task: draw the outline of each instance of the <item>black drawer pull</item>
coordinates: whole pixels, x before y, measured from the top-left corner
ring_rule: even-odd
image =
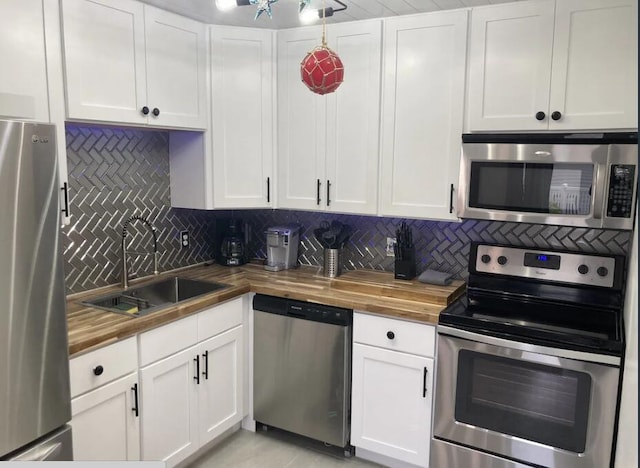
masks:
[[[208,380],[208,350],[202,354],[204,363],[204,370],[202,373],[203,377],[204,375],[205,380]]]
[[[267,203],[270,203],[270,177],[267,177]]]
[[[153,115],[157,117],[158,116],[160,115],[160,110],[158,108],[154,108],[152,112]]]
[[[388,331],[386,334],[386,335],[389,340],[393,340],[395,337],[395,335],[393,331]]]
[[[69,217],[69,201],[68,192],[69,190],[67,181],[66,183],[65,181],[61,190],[64,194],[64,207],[61,211],[63,212],[66,217]]]
[[[320,205],[321,201],[320,194],[321,187],[321,183],[320,179],[317,179],[317,205]]]
[[[143,106],[141,110],[141,113],[146,116],[147,115],[148,115],[150,111],[148,107],[147,106]]]
[[[426,398],[427,392],[427,374],[428,372],[427,367],[424,367],[423,378],[423,398]]]
[[[454,188],[454,184],[451,184],[450,189],[450,205],[449,212],[450,214],[453,213],[453,208],[454,210],[453,204]]]
[[[103,374],[104,370],[103,366],[101,365],[97,365],[93,370],[94,375],[99,376]]]
[[[331,201],[330,198],[330,187],[331,185],[329,180],[327,180],[327,194],[326,203],[327,207],[330,206]]]

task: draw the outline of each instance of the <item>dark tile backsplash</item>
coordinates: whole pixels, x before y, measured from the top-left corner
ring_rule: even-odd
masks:
[[[386,236],[395,236],[395,229],[403,219],[282,210],[203,211],[176,209],[170,207],[168,132],[67,125],[66,132],[72,223],[64,228],[64,252],[67,293],[77,292],[117,283],[120,279],[121,261],[121,233],[124,220],[135,214],[146,216],[158,228],[161,272],[210,260],[214,257],[215,221],[218,217],[239,217],[250,226],[249,254],[253,257],[266,258],[266,245],[264,232],[268,226],[295,222],[302,226],[299,260],[302,265],[322,265],[322,248],[312,234],[322,221],[338,220],[352,226],[354,231],[342,255],[344,270],[363,268],[393,271],[393,257],[386,257]],[[554,248],[602,253],[627,254],[630,244],[630,232],[469,220],[459,223],[406,220],[413,231],[418,272],[428,268],[449,272],[460,278],[465,278],[470,242],[476,240],[531,247]],[[146,235],[137,223],[133,223],[128,243],[133,251],[151,249],[151,237]],[[141,276],[151,273],[151,258],[136,258],[131,271],[139,270]],[[191,243],[190,249],[181,249],[179,236],[181,230],[190,230]]]

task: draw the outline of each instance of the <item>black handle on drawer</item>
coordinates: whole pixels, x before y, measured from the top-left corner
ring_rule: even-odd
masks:
[[[160,110],[158,108],[154,108],[152,111],[152,114],[156,117],[160,115]]]
[[[133,390],[134,400],[134,406],[132,410],[137,418],[139,415],[138,391],[138,385],[136,382],[133,387],[131,387],[132,392]]]
[[[562,116],[561,112],[557,111],[555,111],[551,114],[551,118],[555,121],[559,120],[563,117]]]
[[[204,375],[205,380],[208,380],[208,350],[202,354],[204,363],[204,370],[202,373],[203,377]]]
[[[330,185],[330,180],[327,180],[327,192],[326,203],[327,207],[330,206],[330,201],[331,203],[330,196],[330,189],[331,183]]]
[[[321,183],[320,179],[317,179],[317,205],[320,205],[321,201],[320,196]]]
[[[194,360],[196,363],[196,370],[195,374],[194,379],[199,386],[200,382],[200,355],[197,355],[194,359]]]
[[[270,177],[267,177],[267,202],[270,203]]]
[[[451,184],[450,187],[450,207],[449,212],[450,214],[453,213],[453,204],[454,188],[454,184]]]
[[[546,116],[545,112],[541,111],[540,111],[535,114],[535,118],[539,121],[545,120]]]
[[[427,367],[424,367],[423,376],[423,398],[426,398],[427,390],[427,374],[428,372]]]
[[[97,365],[93,370],[94,375],[99,376],[103,374],[104,370],[103,366],[101,365]]]
[[[69,210],[68,187],[68,183],[66,182],[65,181],[61,190],[64,194],[64,208],[61,210],[67,218],[69,215]]]
[[[143,106],[141,110],[141,113],[146,116],[147,115],[148,115],[150,111],[148,106]]]
[[[389,340],[393,340],[395,337],[395,335],[393,331],[388,331],[386,334],[386,335]]]

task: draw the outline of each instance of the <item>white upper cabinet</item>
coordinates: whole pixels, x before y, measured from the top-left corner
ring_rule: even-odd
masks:
[[[468,105],[470,130],[569,130],[637,127],[637,2],[633,0],[541,0],[477,8],[472,11]]]
[[[211,36],[212,116],[213,178],[214,208],[264,208],[274,206],[273,153],[274,112],[273,97],[274,93],[273,46],[274,32],[262,29],[223,27],[214,26],[210,28]]]
[[[0,76],[0,119],[24,119],[45,122],[49,121],[45,43],[43,24],[43,0],[1,0],[0,5],[0,55],[4,69]]]
[[[350,213],[376,214],[377,196],[381,44],[381,21],[368,21],[332,25],[328,31],[327,44],[339,55],[345,66],[345,78],[341,86],[333,93],[322,96],[312,93],[301,80],[300,65],[306,54],[321,43],[321,30],[315,27],[281,31],[278,35],[278,169],[278,206],[291,209],[322,210]]]
[[[67,105],[67,118],[75,120],[94,120],[119,123],[186,128],[206,128],[206,42],[204,25],[188,19],[147,6],[132,0],[62,0],[62,9]]]
[[[392,216],[454,220],[453,193],[457,185],[463,121],[467,18],[466,9],[385,20],[382,122],[382,140],[380,190],[380,214]]]

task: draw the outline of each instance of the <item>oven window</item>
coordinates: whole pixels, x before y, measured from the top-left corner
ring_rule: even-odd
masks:
[[[585,373],[464,350],[459,351],[455,416],[457,421],[578,453],[584,452],[588,422],[591,387],[591,377]]]
[[[560,163],[556,164],[501,162],[484,162],[472,161],[471,166],[471,175],[469,197],[469,206],[475,208],[492,209],[521,212],[569,215],[588,215],[591,209],[592,189],[594,169],[593,164],[572,164]]]

